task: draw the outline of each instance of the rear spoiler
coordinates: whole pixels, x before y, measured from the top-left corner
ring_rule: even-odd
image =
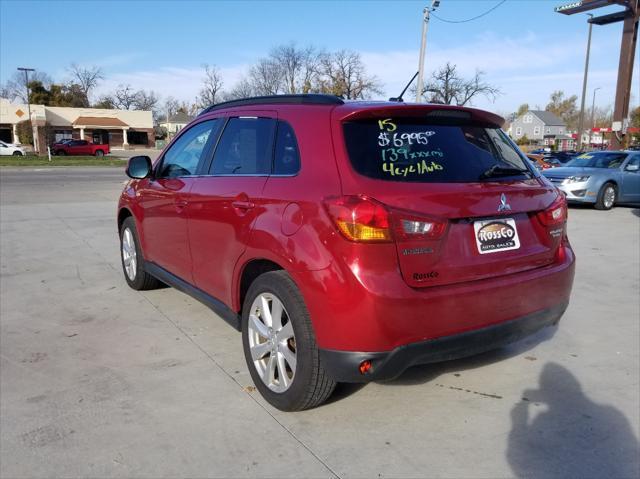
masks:
[[[342,106],[338,106],[334,111],[340,121],[346,121],[392,117],[432,119],[436,121],[442,121],[454,123],[474,123],[501,128],[505,122],[504,118],[493,113],[478,109],[438,104],[385,104],[368,108],[348,108],[352,105],[348,103]]]

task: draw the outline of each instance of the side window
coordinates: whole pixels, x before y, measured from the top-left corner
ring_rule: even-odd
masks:
[[[79,145],[77,146],[84,146],[88,145],[88,141],[84,140],[80,140],[77,144]]]
[[[626,170],[629,166],[635,167],[637,168],[633,168],[629,171],[638,171],[637,167],[640,167],[640,155],[636,154],[630,159],[625,167]]]
[[[294,132],[289,123],[279,120],[278,125],[275,149],[274,166],[273,174],[278,175],[295,175],[300,169],[300,158],[298,146]]]
[[[209,120],[195,125],[183,134],[169,149],[164,156],[157,176],[167,178],[194,175],[202,155],[206,151],[206,147],[209,143],[209,139],[214,137],[211,132],[220,126],[221,120]]]
[[[271,168],[275,120],[266,118],[248,117],[238,117],[229,119],[215,152],[213,160],[211,174],[216,175],[255,175],[270,174]]]

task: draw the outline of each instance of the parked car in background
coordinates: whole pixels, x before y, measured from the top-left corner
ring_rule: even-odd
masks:
[[[0,155],[7,156],[5,155],[18,156],[22,156],[26,155],[26,151],[22,145],[14,144],[0,141]]]
[[[501,128],[505,120],[489,112],[450,105],[350,102],[328,95],[288,95],[237,100],[209,107],[178,133],[153,164],[147,156],[131,157],[126,171],[130,178],[120,197],[117,220],[124,280],[137,291],[169,284],[197,298],[241,331],[246,364],[257,389],[272,406],[289,411],[316,407],[329,397],[337,382],[364,382],[395,378],[410,366],[469,356],[518,340],[559,321],[569,301],[574,272],[574,255],[567,237],[567,208],[564,196],[535,170]]]
[[[579,154],[574,151],[554,151],[552,152],[548,152],[543,154],[543,159],[546,161],[553,161],[556,163],[565,164]]]
[[[548,147],[544,147],[546,148],[538,148],[531,151],[530,152],[530,153],[535,154],[542,154],[550,152],[552,150]]]
[[[55,143],[51,148],[52,154],[61,156],[68,155],[87,155],[100,157],[110,153],[110,148],[108,144],[96,144],[83,140],[63,140],[63,142]]]
[[[609,210],[617,203],[640,203],[640,152],[628,151],[599,151],[580,154],[561,167],[546,170],[543,174],[566,195],[568,202],[593,204],[596,209]]]
[[[543,155],[537,154],[533,154],[529,153],[525,156],[533,163],[538,170],[542,170],[554,167],[560,163],[553,163],[545,160]]]

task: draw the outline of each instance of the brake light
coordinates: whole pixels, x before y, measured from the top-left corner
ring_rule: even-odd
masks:
[[[560,194],[548,208],[538,213],[537,215],[541,223],[546,226],[550,226],[563,223],[567,220],[568,214],[567,203],[563,194]]]
[[[325,201],[326,209],[342,235],[350,241],[365,242],[391,242],[392,238],[389,226],[389,214],[384,205],[370,198],[363,196],[345,196]]]

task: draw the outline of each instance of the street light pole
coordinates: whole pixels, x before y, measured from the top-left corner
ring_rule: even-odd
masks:
[[[595,127],[595,99],[597,90],[601,89],[601,87],[598,87],[593,90],[593,96],[591,112],[591,127],[589,130],[589,147],[591,147],[592,132]]]
[[[34,150],[36,146],[36,138],[34,132],[34,125],[31,117],[30,100],[28,74],[36,70],[32,68],[18,67],[17,70],[19,71],[23,71],[25,76],[25,86],[27,95],[28,113],[29,122],[31,123],[33,139],[34,143]]]
[[[578,138],[578,151],[581,151],[582,147],[582,138],[584,127],[584,122],[585,104],[588,73],[590,50],[592,30],[592,23],[588,21],[589,25],[586,57],[582,91],[581,106],[579,119]],[[590,18],[594,18],[592,14],[587,14]]]
[[[423,11],[423,18],[420,53],[419,60],[418,77],[416,89],[416,103],[421,103],[424,90],[424,60],[426,48],[426,39],[430,17],[430,13],[436,9],[439,6],[440,0],[432,0],[431,7],[425,7]]]

